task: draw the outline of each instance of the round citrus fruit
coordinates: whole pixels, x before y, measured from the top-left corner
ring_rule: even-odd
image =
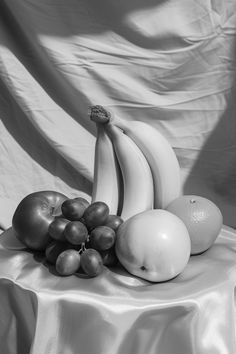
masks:
[[[191,255],[198,254],[202,253],[212,246],[220,232],[223,222],[223,217],[221,212],[217,205],[208,199],[200,196],[194,195],[184,195],[177,198],[169,204],[166,210],[174,214],[180,218],[185,224],[188,230],[191,242]]]
[[[159,209],[153,209],[137,214],[130,218],[120,225],[117,233],[116,248],[116,253],[120,262],[129,273],[150,281],[155,282],[166,281],[176,276],[181,273],[187,264],[190,256],[190,249],[191,247],[189,235],[186,227],[180,218],[165,210]]]

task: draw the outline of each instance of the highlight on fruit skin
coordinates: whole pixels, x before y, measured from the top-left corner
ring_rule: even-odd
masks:
[[[94,105],[90,107],[89,112],[90,119],[95,122],[98,123],[104,124],[109,122],[111,118],[111,113],[106,110],[103,106],[99,105]]]

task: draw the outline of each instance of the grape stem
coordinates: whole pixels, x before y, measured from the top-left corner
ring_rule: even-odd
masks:
[[[80,253],[78,254],[82,254],[86,249],[85,243],[84,241],[81,245],[81,247],[78,252]]]

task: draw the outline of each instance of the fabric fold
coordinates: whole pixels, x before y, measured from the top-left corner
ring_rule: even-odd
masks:
[[[35,255],[24,248],[15,237],[12,229],[5,231],[0,237],[0,290],[1,294],[0,309],[0,337],[5,339],[0,342],[0,351],[4,353],[17,354],[19,350],[33,354],[63,353],[92,354],[129,354],[134,352],[138,354],[154,354],[158,352],[165,354],[185,353],[190,354],[231,354],[235,352],[235,330],[236,238],[235,230],[224,226],[214,245],[206,252],[197,256],[192,256],[184,271],[177,277],[167,282],[153,283],[134,277],[119,267],[109,269],[105,268],[102,274],[96,278],[86,279],[77,274],[69,277],[58,277],[53,268],[46,263],[43,253]]]

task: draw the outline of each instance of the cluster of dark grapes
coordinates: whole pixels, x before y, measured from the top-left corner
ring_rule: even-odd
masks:
[[[47,247],[45,251],[45,255],[48,262],[54,265],[57,273],[62,276],[66,276],[81,272],[90,277],[95,277],[101,273],[104,265],[109,267],[117,265],[118,260],[115,251],[115,246],[117,230],[123,221],[119,216],[109,214],[109,207],[103,202],[95,202],[90,204],[86,199],[80,197],[65,200],[61,207],[61,215],[57,216],[49,226],[48,232],[52,240]]]

